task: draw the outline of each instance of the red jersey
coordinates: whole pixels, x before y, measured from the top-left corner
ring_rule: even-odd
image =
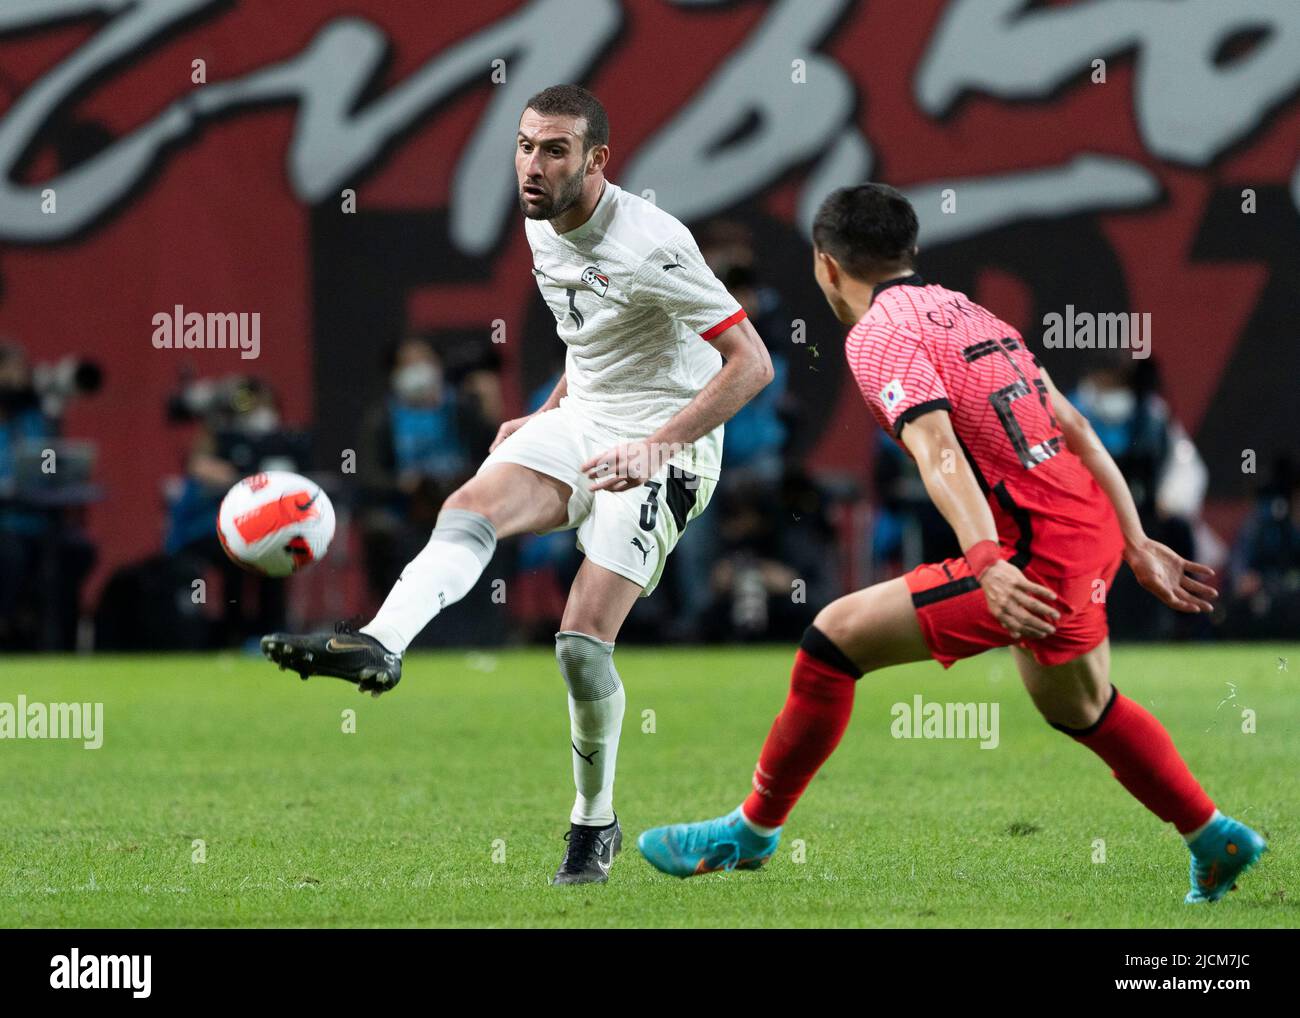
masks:
[[[1113,507],[1081,460],[1067,449],[1035,358],[1016,329],[961,293],[925,283],[915,274],[877,286],[871,307],[847,335],[846,357],[862,394],[877,420],[898,442],[906,423],[933,409],[947,410],[955,433],[990,504],[1002,545],[1013,563],[1047,576],[1076,576],[1096,570],[1096,563],[1113,559],[1122,549],[1122,537]]]

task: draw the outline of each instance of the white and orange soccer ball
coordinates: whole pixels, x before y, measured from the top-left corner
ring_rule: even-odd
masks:
[[[266,471],[243,479],[232,487],[220,505],[217,522],[218,536],[227,555],[242,568],[271,577],[284,577],[301,570],[325,556],[335,532],[335,513],[331,502],[319,485],[295,473],[284,471]]]

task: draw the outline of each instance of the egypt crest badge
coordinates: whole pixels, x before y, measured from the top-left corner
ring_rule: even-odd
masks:
[[[609,276],[602,272],[595,265],[585,269],[582,275],[582,282],[601,297],[605,296],[609,283]]]

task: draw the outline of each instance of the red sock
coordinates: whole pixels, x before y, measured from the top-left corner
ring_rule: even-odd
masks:
[[[1136,798],[1164,821],[1173,823],[1181,834],[1192,831],[1208,822],[1215,808],[1180,756],[1168,732],[1156,718],[1139,704],[1121,695],[1116,691],[1098,723],[1084,733],[1056,726],[1096,753],[1112,768],[1115,778]]]
[[[820,631],[810,628],[795,659],[789,695],[766,740],[753,779],[753,789],[743,805],[744,816],[760,826],[774,827],[781,826],[820,767],[838,745],[850,719],[856,682],[860,672]]]

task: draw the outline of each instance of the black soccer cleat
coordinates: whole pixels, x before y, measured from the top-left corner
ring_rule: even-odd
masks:
[[[369,692],[376,697],[397,685],[401,677],[401,656],[390,652],[376,639],[355,629],[349,621],[335,623],[334,633],[299,635],[276,633],[263,637],[260,643],[263,654],[282,668],[297,671],[304,681],[311,675],[323,675],[341,678],[358,686],[362,692]]]
[[[606,882],[614,857],[621,849],[622,836],[620,827],[616,818],[611,824],[605,827],[594,827],[572,824],[565,836],[568,845],[563,862],[551,881],[551,885],[597,883]]]

